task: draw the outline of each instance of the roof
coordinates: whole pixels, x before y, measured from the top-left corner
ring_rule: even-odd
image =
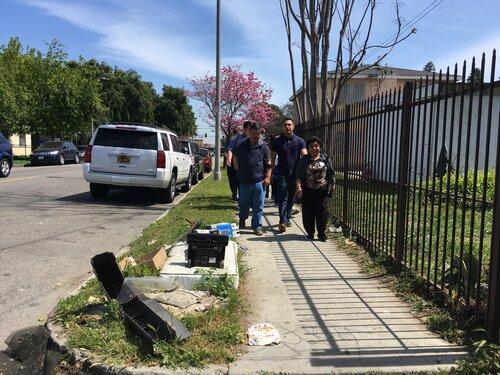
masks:
[[[410,69],[388,66],[382,66],[378,65],[365,69],[362,64],[356,71],[360,73],[356,73],[349,79],[380,78],[405,79],[410,80],[417,80],[421,78],[425,78],[427,76],[432,76],[433,73],[428,71],[422,70],[418,70]],[[332,77],[336,71],[328,71],[328,75]],[[302,86],[297,90],[297,94],[302,91]],[[292,101],[294,96],[292,95],[289,100]],[[458,80],[459,80],[463,77],[457,76]],[[344,69],[344,73],[348,71],[347,69]],[[316,78],[320,78],[319,74]]]

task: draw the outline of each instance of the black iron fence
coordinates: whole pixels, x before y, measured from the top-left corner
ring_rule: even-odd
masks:
[[[404,86],[358,103],[348,105],[331,114],[323,126],[314,126],[306,122],[298,126],[303,137],[319,136],[326,142],[324,147],[331,158],[336,173],[337,187],[331,200],[331,211],[333,218],[371,250],[384,252],[393,257],[399,267],[406,267],[427,281],[429,290],[443,296],[447,295],[455,308],[468,311],[482,317],[490,335],[498,340],[500,325],[500,174],[500,86],[495,80],[495,50],[491,58],[489,80],[483,76],[486,66],[484,53],[480,62],[480,75],[468,74],[476,71],[475,60],[468,70],[465,61],[460,72],[455,64],[454,72],[439,72],[417,82],[407,82]]]

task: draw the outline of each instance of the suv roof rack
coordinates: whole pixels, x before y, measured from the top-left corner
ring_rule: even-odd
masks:
[[[150,124],[147,124],[136,122],[116,121],[114,121],[109,124],[114,125],[133,125],[147,127],[162,130],[171,131],[170,129],[166,127],[162,127]]]

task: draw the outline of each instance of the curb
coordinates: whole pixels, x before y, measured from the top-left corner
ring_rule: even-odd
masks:
[[[225,366],[211,365],[201,369],[192,368],[186,369],[171,369],[157,366],[153,367],[118,367],[97,362],[92,362],[92,354],[85,349],[71,348],[67,347],[67,339],[64,334],[64,328],[53,323],[52,320],[55,314],[56,308],[54,307],[44,325],[48,333],[48,349],[54,351],[61,353],[68,360],[71,365],[80,364],[82,369],[93,375],[169,375],[191,374],[196,375],[206,374],[211,375],[221,375],[229,373],[229,366]],[[170,207],[150,224],[154,223],[165,217],[172,208],[183,200],[193,191],[193,189],[176,198]],[[116,253],[117,257],[122,256],[130,250],[128,244],[120,247]],[[93,275],[89,277],[72,292],[68,295],[74,295],[90,280],[96,276]],[[211,171],[205,178],[213,174]]]

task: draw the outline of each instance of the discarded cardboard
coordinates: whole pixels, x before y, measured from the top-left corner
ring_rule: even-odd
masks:
[[[281,339],[279,333],[273,325],[269,323],[260,323],[250,326],[247,332],[248,341],[248,345],[253,346],[265,346],[270,345],[277,344],[281,343]]]
[[[164,246],[157,250],[147,253],[136,259],[129,257],[125,257],[117,264],[121,272],[128,266],[145,265],[153,270],[161,270],[165,264],[167,259],[166,248]]]

